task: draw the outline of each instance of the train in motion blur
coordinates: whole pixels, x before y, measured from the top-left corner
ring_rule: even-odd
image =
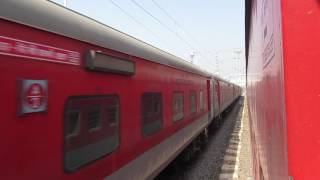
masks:
[[[136,180],[153,178],[171,161],[190,144],[200,137],[206,135],[210,124],[241,95],[241,87],[214,76],[181,59],[89,18],[48,1],[30,0],[26,1],[14,0],[2,0],[0,4],[0,70],[1,96],[0,105],[1,109],[0,144],[0,179],[109,179],[127,179]]]
[[[320,38],[320,0],[306,0],[302,1],[296,0],[246,0],[246,41],[247,75],[247,91],[253,148],[254,172],[256,180],[316,180],[320,179],[319,163],[320,159],[320,123],[319,119],[320,113],[319,109],[320,105],[320,50],[319,46]]]

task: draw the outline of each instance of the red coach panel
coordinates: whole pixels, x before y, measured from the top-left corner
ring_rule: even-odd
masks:
[[[252,136],[252,140],[254,159],[254,165],[255,179],[260,180],[273,180],[288,179],[287,162],[286,127],[284,89],[283,82],[284,74],[282,64],[283,63],[282,52],[281,19],[281,6],[280,1],[276,0],[252,0],[251,17],[251,26],[248,27],[250,32],[249,41],[249,47],[247,73],[248,82],[247,83],[247,93],[251,126],[253,132]]]
[[[320,105],[320,48],[319,44],[320,40],[320,1],[316,0],[303,0],[305,1],[293,0],[288,1],[282,0],[283,27],[284,63],[285,75],[286,103],[288,134],[288,152],[289,174],[295,179],[301,179],[316,180],[320,179],[319,163],[320,161],[320,123],[319,119],[320,113],[319,109]]]
[[[255,179],[266,179],[270,180],[287,179],[291,177],[295,180],[315,180],[320,179],[319,165],[320,159],[319,109],[320,105],[320,85],[319,81],[320,73],[319,69],[320,65],[319,61],[320,55],[318,43],[320,39],[320,1],[314,0],[301,1],[297,0],[246,0],[246,38],[247,72],[247,93],[251,126],[253,147]]]

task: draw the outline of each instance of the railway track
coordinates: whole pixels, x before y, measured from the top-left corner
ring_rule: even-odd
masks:
[[[240,164],[241,146],[248,146],[241,141],[246,137],[245,143],[248,143],[249,139],[248,134],[244,137],[242,136],[244,125],[243,121],[246,116],[244,109],[245,105],[245,101],[243,97],[229,109],[229,112],[225,113],[223,117],[223,124],[212,133],[210,137],[207,145],[196,157],[186,164],[172,164],[161,173],[156,179],[157,180],[163,179],[194,180],[224,180],[239,179],[248,180],[250,179],[249,175],[243,175],[238,172],[243,172],[240,166],[244,166],[242,161]],[[251,161],[248,160],[247,166],[251,167]],[[248,122],[244,124],[248,126]]]
[[[242,110],[241,116],[240,116],[236,118],[236,122],[234,126],[233,131],[231,134],[231,137],[229,141],[229,145],[226,151],[221,169],[221,171],[218,179],[221,180],[238,180],[240,177],[239,171],[239,167],[240,163],[239,162],[241,149],[242,147],[242,139],[243,125],[245,109],[245,105],[243,105]]]

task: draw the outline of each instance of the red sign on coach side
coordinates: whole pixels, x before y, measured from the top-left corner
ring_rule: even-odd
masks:
[[[48,81],[46,80],[37,80],[25,79],[21,79],[20,81],[19,79],[20,85],[20,89],[19,93],[20,101],[19,100],[20,107],[18,111],[18,115],[28,114],[29,113],[44,112],[47,110],[48,98]]]
[[[80,54],[77,52],[58,48],[40,44],[20,40],[12,38],[0,36],[0,54],[28,58],[33,59],[53,62],[60,63],[75,65],[80,65]]]
[[[44,103],[45,97],[45,93],[43,87],[42,88],[41,84],[36,83],[32,84],[28,87],[26,98],[27,103],[31,109],[36,109],[40,108],[43,103]]]

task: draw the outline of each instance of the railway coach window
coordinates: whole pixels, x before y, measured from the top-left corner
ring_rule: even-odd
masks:
[[[141,97],[141,106],[142,126],[142,132],[143,136],[149,136],[157,132],[162,128],[163,122],[163,115],[162,98],[162,94],[157,92],[148,92],[143,94]]]
[[[173,117],[173,121],[175,122],[183,119],[184,115],[184,101],[183,92],[174,92],[173,95],[173,114],[172,112]]]
[[[101,127],[101,113],[102,115],[101,111],[101,107],[99,105],[95,105],[90,107],[89,108],[87,115],[87,123],[88,131],[90,131],[90,132],[99,130]]]
[[[195,114],[196,112],[196,107],[197,109],[196,103],[197,99],[196,98],[196,91],[190,91],[189,98],[189,108],[190,114]]]
[[[76,108],[70,110],[66,115],[68,119],[68,123],[66,123],[65,128],[66,138],[68,139],[74,137],[78,135],[80,131],[80,109]]]
[[[69,98],[66,105],[64,116],[64,167],[66,171],[71,172],[76,170],[81,167],[114,151],[119,146],[119,100],[118,96],[112,95],[107,95],[105,96],[82,96]]]

